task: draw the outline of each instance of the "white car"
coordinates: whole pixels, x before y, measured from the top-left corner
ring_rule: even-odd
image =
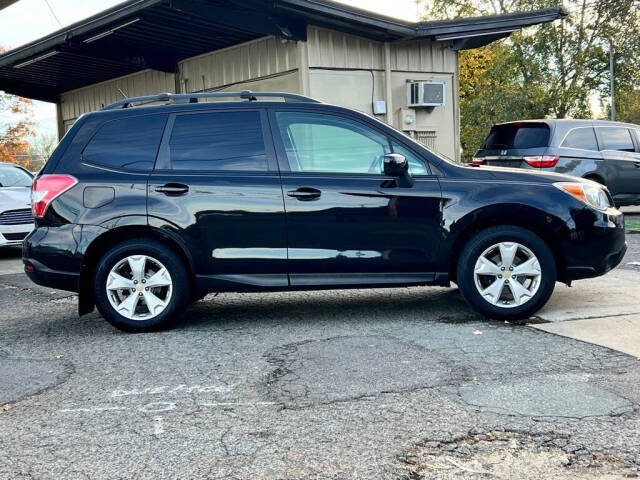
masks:
[[[34,224],[31,206],[30,191],[33,180],[31,173],[19,166],[7,163],[0,163],[0,247],[15,245],[21,245],[24,238],[32,231]]]

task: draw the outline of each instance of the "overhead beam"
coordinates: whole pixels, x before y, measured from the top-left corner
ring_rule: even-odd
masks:
[[[22,82],[16,82],[5,80],[3,78],[1,91],[2,90],[9,94],[36,100],[54,103],[59,102],[59,95],[56,89],[40,85]]]
[[[254,34],[272,35],[293,40],[306,40],[306,29],[294,24],[289,23],[285,24],[267,13],[256,13],[256,10],[248,10],[240,8],[225,8],[191,0],[170,0],[169,4],[172,9],[197,18],[203,19],[212,24],[221,26],[228,25],[235,29]]]
[[[137,51],[129,45],[124,45],[118,46],[110,43],[108,49],[97,45],[93,46],[81,45],[74,42],[61,47],[57,50],[81,56],[101,60],[108,60],[122,65],[141,69],[151,69],[169,73],[176,73],[177,67],[175,60],[162,55],[152,55],[148,53]],[[118,53],[123,51],[128,52],[125,54]]]

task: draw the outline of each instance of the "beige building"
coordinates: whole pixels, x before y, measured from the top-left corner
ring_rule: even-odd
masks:
[[[322,101],[352,108],[371,114],[405,132],[431,148],[451,158],[459,158],[458,50],[485,45],[524,27],[554,20],[566,15],[561,8],[506,15],[414,24],[380,16],[325,0],[236,1],[218,2],[211,0],[133,0],[0,57],[0,90],[57,103],[59,134],[63,134],[82,113],[98,109],[123,98],[166,92],[183,93],[210,91],[284,91],[306,95]]]

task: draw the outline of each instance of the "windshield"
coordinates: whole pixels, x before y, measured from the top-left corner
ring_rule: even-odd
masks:
[[[511,124],[496,125],[492,128],[484,143],[483,148],[488,149],[517,149],[546,147],[549,141],[550,131],[548,125],[541,123],[515,123]]]
[[[5,187],[31,187],[33,180],[31,175],[19,167],[8,166],[0,167],[0,188]]]

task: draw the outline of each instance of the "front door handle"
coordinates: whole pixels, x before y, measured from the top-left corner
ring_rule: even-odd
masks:
[[[321,196],[321,191],[317,189],[308,187],[302,187],[295,190],[288,191],[287,195],[291,197],[297,198],[298,200],[305,201],[316,199]]]
[[[164,185],[156,187],[155,190],[158,193],[162,193],[168,196],[178,196],[186,194],[189,190],[189,187],[186,185],[178,183],[168,183]]]
[[[635,167],[640,168],[640,162],[634,162]]]

